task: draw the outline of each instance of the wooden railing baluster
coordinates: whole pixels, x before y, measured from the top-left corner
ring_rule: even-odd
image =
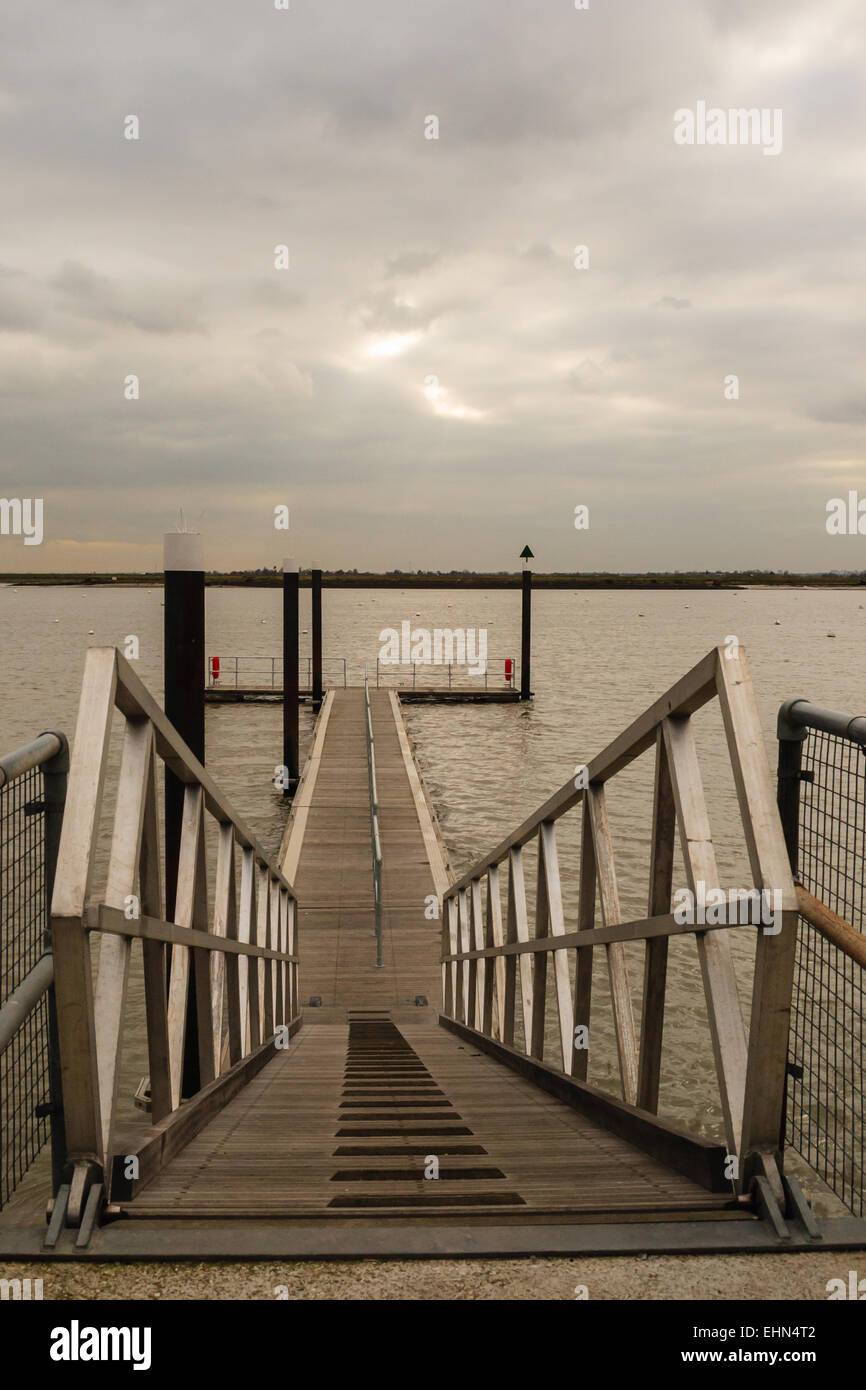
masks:
[[[484,958],[470,961],[470,1020],[473,1027],[480,1027],[483,1007],[483,999],[486,965]],[[484,936],[482,890],[482,879],[475,879],[470,890],[471,902],[472,946],[475,951],[484,950]]]
[[[247,956],[240,959],[240,976],[239,991],[241,1002],[241,1019],[245,1032],[244,1054],[259,1047],[263,1039],[260,1009],[259,960],[254,957]],[[254,851],[246,847],[242,854],[241,877],[241,905],[239,917],[239,939],[250,944],[258,944],[257,909],[257,886]]]
[[[747,1045],[728,932],[699,933],[696,938],[728,1144],[732,1153],[739,1153],[745,1086]],[[662,726],[668,760],[688,886],[695,894],[700,882],[706,891],[719,889],[719,880],[693,731],[689,717],[665,720]]]
[[[271,897],[268,871],[265,865],[259,861],[256,866],[258,906],[257,913],[257,931],[258,945],[265,950],[271,947]],[[260,1016],[263,1021],[264,1038],[271,1036],[274,1031],[274,1021],[271,960],[260,956],[259,963],[259,982]]]
[[[527,1050],[531,1056],[544,1060],[548,956],[547,952],[534,951],[528,959],[532,973],[532,997],[530,1039]],[[542,838],[543,826],[538,831],[535,924],[534,938],[540,940],[549,936],[549,914]]]
[[[487,910],[489,927],[485,945],[497,949],[495,960],[487,960],[487,976],[496,1001],[497,1030],[500,1041],[504,1036],[506,981],[506,965],[500,949],[505,941],[502,911],[499,866],[493,865],[488,868],[488,895]]]
[[[469,1012],[470,969],[466,955],[471,949],[469,914],[470,909],[469,890],[467,886],[458,896],[458,917],[460,948],[463,957],[459,972],[459,996],[462,1021],[472,1026]]]
[[[624,942],[613,942],[606,947],[611,997],[624,1099],[630,1104],[635,1104],[637,1093],[637,1043]],[[603,784],[590,784],[586,793],[593,839],[598,888],[603,920],[606,927],[622,922],[612,843]]]
[[[136,896],[140,848],[148,786],[153,735],[147,720],[130,720],[126,724],[105,896],[106,905],[123,910]],[[122,1031],[132,941],[129,937],[104,937],[100,944],[98,971],[94,993],[94,1025],[99,1079],[103,1150],[107,1149],[115,1112],[121,1050]]]
[[[170,1113],[172,1109],[167,1010],[166,946],[163,942],[145,938],[142,942],[146,1021],[151,1099],[151,1115],[154,1125]],[[143,915],[161,919],[164,915],[164,900],[160,838],[156,752],[152,743],[149,761],[147,789],[143,820],[139,874],[141,911]]]
[[[593,949],[576,950],[573,1023],[574,1029],[571,1075],[586,1082],[588,1073],[590,1026],[592,994]],[[595,852],[588,803],[584,800],[582,809],[581,830],[581,858],[578,903],[578,932],[594,929],[597,882]],[[578,1027],[582,1033],[578,1039]]]
[[[646,940],[637,1102],[638,1107],[654,1113],[658,1111],[668,954],[668,937]],[[676,830],[676,813],[663,732],[660,728],[657,736],[648,904],[649,916],[670,912],[672,896],[674,851]]]

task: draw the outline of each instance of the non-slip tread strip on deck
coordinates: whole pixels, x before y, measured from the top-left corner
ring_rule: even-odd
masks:
[[[336,1137],[377,1140],[427,1137],[428,1144],[400,1144],[338,1145],[333,1157],[369,1158],[418,1156],[428,1160],[433,1141],[474,1135],[466,1124],[442,1124],[462,1119],[417,1054],[387,1015],[359,1018],[354,1012],[349,1014],[349,1038]],[[421,1209],[477,1208],[526,1205],[519,1193],[479,1187],[476,1192],[448,1194],[431,1189],[431,1184],[443,1180],[464,1184],[504,1182],[507,1176],[496,1166],[440,1167],[437,1179],[427,1178],[419,1168],[358,1167],[337,1169],[330,1181],[344,1183],[423,1184],[418,1192],[360,1192],[333,1197],[327,1206],[340,1209],[401,1208]],[[452,1157],[460,1160],[488,1155],[482,1144],[436,1143],[436,1157]],[[362,1128],[360,1123],[393,1119],[394,1126]],[[430,1123],[422,1127],[403,1123],[428,1118],[421,1111],[430,1112]]]

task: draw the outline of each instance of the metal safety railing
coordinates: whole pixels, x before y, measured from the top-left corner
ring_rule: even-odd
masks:
[[[376,966],[383,967],[382,947],[382,855],[379,822],[379,811],[375,761],[375,747],[373,733],[367,667],[365,663],[364,681],[365,695],[365,719],[371,828],[371,842],[375,921],[377,951]]]
[[[49,931],[49,910],[66,790],[69,745],[62,734],[48,733],[0,760],[0,1208],[7,1201],[47,1141],[51,1138],[54,1187],[60,1179],[64,1149],[63,1124],[53,985],[54,974]]]
[[[471,662],[461,661],[425,662],[394,662],[376,658],[376,687],[401,688],[416,690],[439,689],[520,690],[519,663],[515,657],[492,657],[485,659],[483,672],[473,672]]]
[[[281,692],[283,688],[283,658],[279,656],[245,656],[241,655],[219,656],[211,655],[206,662],[208,688],[253,689],[270,689]],[[322,659],[323,687],[328,688],[347,687],[347,659],[343,657],[331,657]],[[302,688],[312,689],[313,660],[311,655],[299,658],[299,682]]]
[[[779,711],[778,801],[800,905],[800,925],[792,1001],[787,1094],[787,1136],[790,1143],[857,1217],[866,1214],[864,1100],[866,969],[866,717],[852,717],[800,699],[786,702]]]

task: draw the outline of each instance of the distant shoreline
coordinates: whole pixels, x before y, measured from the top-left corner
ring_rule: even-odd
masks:
[[[755,572],[669,573],[540,573],[533,571],[532,588],[562,590],[726,590],[748,588],[772,589],[787,588],[854,588],[866,586],[866,572],[845,574],[804,574]],[[522,586],[521,572],[503,574],[459,573],[332,573],[324,571],[322,587],[353,589],[513,589]],[[41,574],[0,574],[0,585],[16,587],[33,586],[86,586],[163,587],[162,571],[148,574],[75,573]],[[281,573],[267,572],[206,573],[205,582],[208,587],[277,588],[283,583]],[[308,572],[300,575],[300,586],[309,587],[310,577]]]

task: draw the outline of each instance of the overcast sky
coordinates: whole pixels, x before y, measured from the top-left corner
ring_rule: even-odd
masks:
[[[0,536],[0,570],[159,568],[162,533],[184,518],[203,534],[208,568],[273,565],[287,552],[334,567],[511,569],[528,541],[540,570],[719,567],[866,568],[866,537],[829,537],[826,501],[866,485],[864,334],[864,16],[862,0],[593,0],[585,12],[568,0],[293,0],[287,13],[268,0],[84,0],[46,7],[4,0],[0,67],[2,496],[45,498],[44,545]],[[674,111],[708,106],[782,109],[783,151],[674,143]],[[275,505],[290,505],[290,536],[273,528]],[[590,507],[589,531],[574,530],[574,507]],[[124,378],[139,377],[140,400],[124,400]],[[288,245],[290,268],[275,269],[274,247]],[[725,400],[725,377],[739,377],[739,400]],[[126,116],[139,117],[140,139],[124,138]],[[575,269],[575,246],[588,246],[589,269]],[[425,139],[426,117],[438,117],[439,140]]]

